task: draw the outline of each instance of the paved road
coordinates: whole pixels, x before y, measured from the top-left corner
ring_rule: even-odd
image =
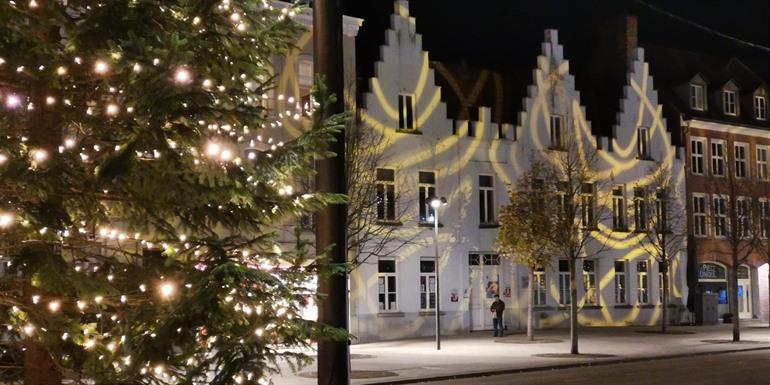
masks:
[[[614,364],[518,374],[494,376],[484,378],[466,379],[428,383],[435,385],[463,385],[467,384],[490,385],[770,385],[770,350],[760,350],[750,352],[721,354],[621,364]]]

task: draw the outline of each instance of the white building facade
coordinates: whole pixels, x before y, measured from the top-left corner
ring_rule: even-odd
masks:
[[[425,336],[434,334],[435,311],[433,214],[430,208],[421,208],[420,195],[446,196],[449,205],[439,209],[440,295],[443,334],[492,329],[489,307],[496,293],[506,302],[505,325],[510,330],[525,329],[527,298],[531,284],[536,304],[537,328],[567,326],[569,273],[563,261],[556,260],[530,284],[528,270],[494,251],[499,207],[507,203],[507,189],[527,168],[533,152],[547,156],[555,130],[571,130],[585,148],[595,148],[602,188],[593,199],[596,204],[607,204],[614,217],[600,222],[594,235],[608,245],[606,250],[579,262],[579,322],[588,326],[654,325],[661,321],[661,281],[658,264],[640,245],[643,234],[635,225],[637,203],[642,211],[647,204],[634,195],[650,184],[649,173],[658,161],[670,168],[675,182],[684,192],[684,177],[680,149],[672,144],[642,49],[633,51],[612,136],[593,135],[556,31],[548,29],[516,124],[492,123],[490,108],[480,108],[477,121],[450,120],[434,72],[405,1],[397,1],[380,57],[358,112],[361,124],[384,135],[382,148],[388,163],[377,166],[378,183],[382,185],[381,221],[395,220],[395,213],[405,209],[408,220],[390,224],[399,228],[393,233],[416,239],[392,257],[364,261],[350,275],[350,330],[358,342]],[[670,270],[671,321],[679,322],[687,302],[686,257],[684,249],[675,257]]]

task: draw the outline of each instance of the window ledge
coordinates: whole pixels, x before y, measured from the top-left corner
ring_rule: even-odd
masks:
[[[479,228],[485,229],[490,228],[496,228],[500,227],[499,223],[481,223],[483,224],[479,224]]]
[[[649,232],[649,229],[635,229],[631,232],[639,234],[644,234]]]
[[[551,311],[556,309],[552,306],[533,306],[533,311]]]
[[[414,135],[422,135],[422,132],[416,129],[397,129],[396,132],[399,133]]]
[[[377,313],[377,318],[400,318],[404,317],[404,313],[402,312],[381,312]]]
[[[379,225],[392,226],[403,226],[403,223],[399,221],[379,220],[376,223]]]
[[[423,227],[432,228],[434,227],[434,223],[430,222],[419,222],[418,225],[418,227]],[[443,228],[445,226],[441,223],[439,223],[438,226],[439,228]]]
[[[624,228],[626,227],[622,228],[613,228],[613,232],[629,233],[632,231],[628,228]]]
[[[651,309],[656,307],[656,305],[650,304],[639,304],[635,306],[642,309]]]
[[[557,146],[551,145],[546,149],[554,151],[561,151],[563,152],[567,150],[562,146]]]
[[[580,308],[583,309],[590,310],[603,309],[603,306],[599,305],[585,305]]]
[[[624,304],[619,304],[612,306],[617,309],[631,309],[635,306],[632,305]]]
[[[570,305],[559,305],[558,308],[558,310],[562,311],[564,310],[568,310],[570,309]]]
[[[418,313],[419,316],[435,316],[435,310],[423,310]],[[439,315],[442,316],[446,315],[446,312],[440,310]]]
[[[599,230],[598,226],[592,225],[593,226],[586,227],[582,227],[583,230],[590,231],[599,231]]]
[[[650,156],[637,156],[637,160],[648,161],[654,161],[654,159]]]

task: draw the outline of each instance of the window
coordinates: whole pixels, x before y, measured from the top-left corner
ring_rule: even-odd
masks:
[[[735,176],[738,178],[744,178],[748,176],[747,159],[748,145],[744,143],[735,143],[734,148]]]
[[[398,98],[399,114],[399,129],[404,130],[415,130],[414,113],[414,106],[413,95],[407,94],[399,94]]]
[[[645,192],[643,188],[637,187],[634,190],[634,213],[635,231],[646,231],[648,224],[646,208],[645,196]]]
[[[714,229],[714,237],[725,237],[727,233],[727,205],[726,198],[721,196],[715,195],[712,200],[713,219]]]
[[[668,230],[666,221],[668,220],[666,210],[666,203],[667,198],[664,190],[658,187],[655,192],[654,210],[655,220],[655,229],[658,233],[662,233]]]
[[[419,195],[419,222],[424,223],[433,223],[434,219],[434,210],[429,201],[436,196],[435,183],[435,172],[430,172],[420,171],[418,176],[419,182],[419,187],[418,191]]]
[[[584,228],[594,228],[596,224],[594,216],[595,212],[595,195],[594,184],[590,183],[583,183],[581,187],[581,223]]]
[[[435,309],[436,305],[435,264],[435,260],[428,258],[420,260],[420,309],[425,310]]]
[[[768,147],[764,146],[757,146],[756,150],[757,164],[757,169],[756,171],[758,180],[768,181]]]
[[[550,120],[550,142],[551,148],[560,149],[565,149],[564,124],[564,118],[559,115],[551,115]]]
[[[691,138],[691,165],[690,165],[692,174],[700,175],[704,175],[704,162],[705,138],[695,138]]]
[[[641,261],[637,263],[637,299],[639,304],[645,304],[649,303],[649,291],[648,268],[648,261]]]
[[[705,97],[704,86],[699,84],[690,84],[690,106],[692,109],[704,111],[705,109]]]
[[[396,265],[395,260],[389,259],[382,259],[378,261],[378,289],[379,311],[395,311],[398,309],[397,304],[397,288]]]
[[[623,185],[613,186],[612,192],[613,224],[613,229],[618,230],[626,230],[626,212],[625,193]]]
[[[496,219],[494,215],[494,198],[493,177],[489,175],[479,175],[479,202],[480,224],[491,224],[495,223]]]
[[[298,61],[298,67],[297,71],[298,81],[300,88],[309,89],[313,84],[313,60],[305,58]]]
[[[724,113],[728,115],[737,115],[736,95],[736,91],[727,90],[723,90],[723,105]]]
[[[664,284],[663,272],[659,272],[658,275],[658,280],[659,304],[663,304]]]
[[[713,176],[724,176],[724,164],[725,160],[724,145],[724,141],[720,140],[711,140],[711,171]]]
[[[385,221],[395,221],[396,217],[395,200],[395,171],[392,169],[377,168],[376,171],[377,184],[376,188],[377,194],[377,210],[378,220]]]
[[[649,140],[649,128],[645,127],[639,127],[637,130],[637,155],[639,159],[651,159],[650,153]]]
[[[540,269],[536,269],[533,273],[534,282],[532,283],[533,303],[534,306],[546,306],[546,281],[545,272],[541,267]]]
[[[767,120],[767,105],[766,96],[754,96],[754,115],[757,120]]]
[[[770,202],[765,199],[760,199],[758,205],[759,205],[760,225],[760,237],[764,239],[768,238],[770,235]]]
[[[559,299],[559,305],[570,305],[570,280],[569,265],[568,260],[562,260],[564,259],[558,261],[558,277]]]
[[[623,304],[627,303],[626,292],[626,274],[625,270],[626,262],[619,260],[614,262],[614,276],[615,298],[615,304]]]
[[[693,217],[693,235],[697,237],[703,237],[707,236],[706,219],[707,216],[706,211],[706,207],[705,203],[706,199],[704,195],[693,195],[692,207]]]
[[[737,230],[739,238],[749,238],[751,235],[751,217],[750,219],[751,211],[750,212],[751,202],[750,198],[742,197],[738,197],[736,200],[736,217],[738,223]]]
[[[585,293],[585,299],[584,303],[587,305],[598,305],[597,292],[596,269],[596,260],[583,260],[583,281]]]

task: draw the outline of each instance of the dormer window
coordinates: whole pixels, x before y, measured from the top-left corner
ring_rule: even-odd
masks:
[[[705,89],[704,85],[698,84],[690,84],[690,107],[695,110],[699,110],[701,111],[705,110]]]
[[[754,98],[754,115],[755,119],[760,120],[767,120],[767,98],[762,95],[755,95]]]
[[[414,102],[413,95],[409,94],[398,94],[399,118],[399,130],[415,130],[414,111]]]
[[[729,115],[737,115],[737,109],[736,92],[731,90],[723,90],[723,110],[724,114]]]

